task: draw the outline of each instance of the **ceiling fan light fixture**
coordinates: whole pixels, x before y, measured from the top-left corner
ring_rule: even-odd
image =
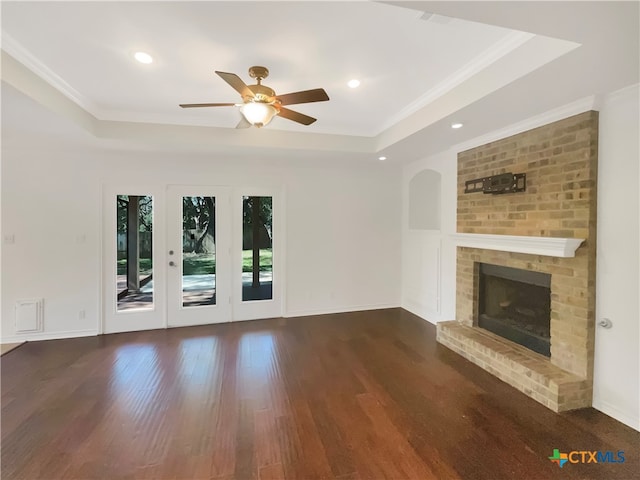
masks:
[[[246,120],[254,126],[260,128],[268,125],[274,116],[278,114],[278,110],[275,106],[269,103],[255,102],[249,102],[244,104],[240,107],[240,111]]]

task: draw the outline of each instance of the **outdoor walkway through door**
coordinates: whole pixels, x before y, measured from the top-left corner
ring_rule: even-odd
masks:
[[[216,304],[216,213],[216,198],[212,196],[182,196],[182,220],[183,224],[182,237],[182,307],[190,307]],[[173,255],[170,250],[169,254]]]

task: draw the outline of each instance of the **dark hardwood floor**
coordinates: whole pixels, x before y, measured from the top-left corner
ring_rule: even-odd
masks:
[[[640,434],[591,408],[557,415],[435,342],[435,327],[402,310],[390,310],[259,321],[30,343],[2,357],[2,479],[304,479],[576,479],[581,478],[624,479],[640,478]],[[625,464],[565,464],[562,469],[548,459],[556,448],[565,453],[576,450],[624,452]]]

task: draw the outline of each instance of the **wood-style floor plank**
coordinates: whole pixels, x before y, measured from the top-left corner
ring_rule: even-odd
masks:
[[[1,471],[2,479],[241,479],[340,479],[344,480],[387,479],[623,479],[640,478],[640,434],[591,408],[557,415],[435,342],[435,327],[400,309],[310,317],[258,321],[30,343],[2,356]],[[564,452],[575,450],[625,451],[626,462],[621,464],[567,464],[562,469],[548,460],[555,447]]]

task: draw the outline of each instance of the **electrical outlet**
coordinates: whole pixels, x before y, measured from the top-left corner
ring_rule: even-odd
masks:
[[[84,320],[86,317],[86,311],[84,310],[80,310],[78,316],[78,317],[80,320]]]

